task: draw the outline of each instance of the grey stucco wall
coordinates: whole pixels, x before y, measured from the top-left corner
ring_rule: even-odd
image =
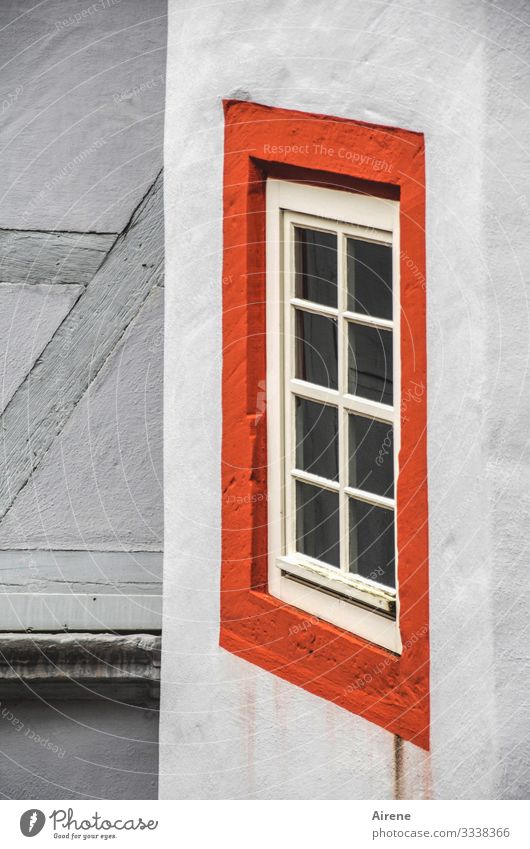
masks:
[[[40,359],[90,280],[63,275],[85,232],[116,234],[93,239],[110,249],[162,167],[163,120],[165,91],[166,0],[108,0],[95,4],[78,0],[6,0],[0,7],[0,52],[2,56],[2,183],[0,213],[0,370],[2,410],[14,402],[25,377],[38,370]],[[23,590],[30,580],[33,593],[48,591],[55,580],[55,592],[73,593],[79,585],[115,593],[135,584],[137,593],[158,582],[163,537],[162,482],[162,398],[163,288],[159,287],[148,296],[65,423],[0,524],[0,592],[12,591],[2,583],[5,574]],[[86,703],[6,702],[0,681],[1,706],[41,736],[60,744],[67,753],[60,759],[19,731],[13,722],[0,719],[0,794],[17,798],[153,798],[157,792],[157,712],[96,699]],[[51,231],[72,231],[72,250],[58,254],[57,265],[45,266]],[[29,238],[43,246],[28,252],[26,233],[18,243],[14,231],[35,231]],[[61,374],[58,370],[54,392],[61,398]],[[24,425],[31,437],[31,403]],[[22,624],[31,626],[31,608]],[[104,320],[97,335],[106,333]],[[109,298],[109,321],[113,304]]]
[[[473,0],[377,2],[370,0],[267,2],[221,4],[202,15],[196,2],[185,7],[170,0],[165,152],[167,301],[166,306],[165,465],[166,528],[164,644],[161,739],[161,795],[165,798],[393,798],[467,798],[524,797],[529,788],[530,772],[522,691],[528,687],[528,656],[524,640],[526,604],[520,602],[529,541],[528,502],[528,311],[529,137],[528,4],[511,0],[499,7]],[[424,131],[427,149],[428,442],[429,448],[432,751],[428,755],[407,744],[399,750],[389,733],[279,680],[219,649],[222,223],[223,96]]]

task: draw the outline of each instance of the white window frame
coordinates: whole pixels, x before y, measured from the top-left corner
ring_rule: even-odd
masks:
[[[297,470],[296,479],[339,492],[341,552],[348,548],[344,543],[347,528],[345,511],[348,497],[352,495],[369,503],[394,508],[395,557],[397,582],[397,533],[398,519],[396,504],[400,434],[400,385],[399,202],[344,191],[327,189],[268,178],[266,188],[267,352],[268,491],[269,495],[268,544],[268,583],[270,595],[398,654],[402,651],[399,624],[399,588],[393,589],[345,571],[344,560],[347,554],[341,554],[341,572],[333,567],[325,568],[318,561],[295,551],[295,522],[294,483],[290,483],[294,466],[294,414],[288,425],[285,411],[291,409],[292,394],[337,406],[339,417],[339,483],[333,485],[315,475]],[[342,393],[339,388],[347,386],[347,334],[343,333],[338,356],[339,390],[331,390],[296,379],[291,371],[292,356],[285,350],[287,345],[294,347],[294,308],[297,304],[318,314],[336,317],[338,323],[350,317],[359,323],[393,330],[393,407]],[[349,235],[393,245],[393,321],[375,319],[347,311],[345,277],[345,252],[341,251],[341,242]],[[366,415],[392,425],[394,444],[394,500],[369,494],[346,485],[347,462],[344,433],[349,412]],[[294,242],[291,229],[295,224],[339,233],[339,268],[338,309],[300,301],[291,290],[294,264]]]

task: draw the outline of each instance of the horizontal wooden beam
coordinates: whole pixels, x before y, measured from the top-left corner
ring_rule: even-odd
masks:
[[[90,281],[110,250],[118,235],[117,233],[80,233],[24,230],[0,230],[0,282],[32,284],[41,283],[75,283],[87,285]]]

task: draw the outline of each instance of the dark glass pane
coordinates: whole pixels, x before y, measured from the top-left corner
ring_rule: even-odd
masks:
[[[322,561],[337,568],[340,566],[339,541],[339,498],[338,493],[331,492],[314,486],[296,481],[296,527],[297,551]]]
[[[347,242],[348,309],[357,312],[384,319],[392,319],[392,246],[372,243],[350,238]]]
[[[384,585],[395,588],[394,517],[393,511],[349,498],[350,545],[350,572],[369,578]]]
[[[333,480],[338,480],[338,412],[337,408],[296,397],[295,401],[296,411],[296,468]]]
[[[393,405],[393,374],[392,331],[382,330],[353,323],[349,323],[349,348],[348,393],[390,405]]]
[[[296,310],[296,367],[295,376],[300,379],[332,389],[337,389],[337,376],[338,372],[337,359],[337,323],[335,319],[313,314],[300,310]]]
[[[349,414],[349,482],[350,486],[390,498],[394,498],[393,465],[393,426],[388,423],[383,423],[366,417]]]
[[[310,229],[295,227],[295,291],[296,297],[312,301],[326,306],[337,307],[337,238],[335,234],[322,232]]]

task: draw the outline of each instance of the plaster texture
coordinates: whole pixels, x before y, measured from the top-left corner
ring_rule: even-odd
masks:
[[[278,0],[241,2],[213,6],[203,15],[197,1],[185,6],[170,0],[165,149],[167,302],[166,309],[165,460],[166,539],[160,790],[162,798],[467,798],[526,797],[530,782],[523,692],[528,689],[528,656],[524,633],[527,606],[521,598],[529,538],[527,422],[530,416],[528,306],[530,183],[528,104],[528,4],[512,0],[497,7],[474,0],[438,0],[434,3],[345,0],[282,3]],[[427,159],[428,429],[429,456],[432,749],[429,754],[395,740],[389,733],[291,686],[219,649],[222,223],[223,96],[424,131]]]
[[[163,289],[155,286],[136,318],[128,327],[119,345],[82,398],[43,460],[8,512],[0,527],[0,547],[6,549],[78,549],[132,551],[160,551],[163,543],[162,481],[162,384]]]

